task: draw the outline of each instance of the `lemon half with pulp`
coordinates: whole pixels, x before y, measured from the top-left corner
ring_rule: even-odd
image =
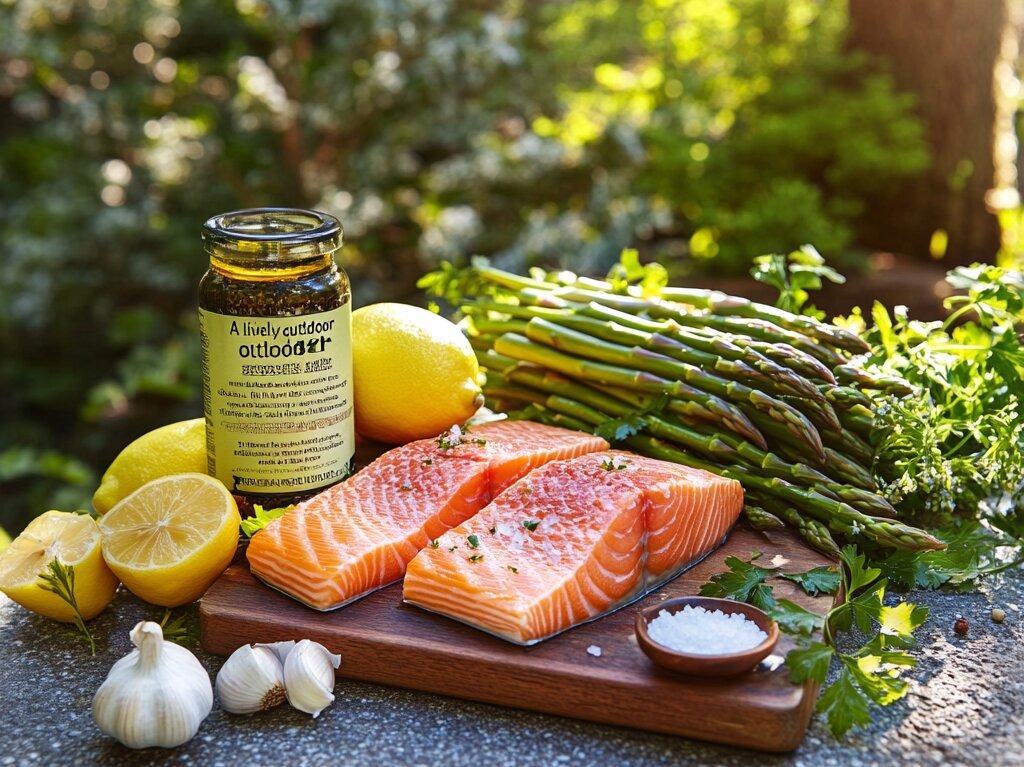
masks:
[[[235,501],[223,484],[208,475],[196,473],[184,473],[159,478],[144,485],[119,503],[99,520],[103,555],[109,566],[129,590],[145,601],[165,607],[175,607],[198,599],[231,562],[237,548],[240,518]]]
[[[58,621],[69,622],[74,621],[74,613],[70,605],[55,594],[45,590],[39,576],[48,572],[48,565],[55,557],[63,564],[74,568],[74,595],[80,612],[85,620],[95,617],[111,602],[119,581],[105,563],[101,554],[101,534],[96,522],[88,515],[57,511],[48,511],[33,520],[26,528],[0,555],[0,590],[13,600],[30,610]]]

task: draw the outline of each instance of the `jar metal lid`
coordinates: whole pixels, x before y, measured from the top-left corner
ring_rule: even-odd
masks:
[[[292,259],[332,253],[341,247],[343,236],[342,226],[336,217],[318,211],[305,209],[268,207],[241,210],[217,215],[210,218],[203,225],[202,236],[209,255],[247,257],[260,256],[273,258]]]

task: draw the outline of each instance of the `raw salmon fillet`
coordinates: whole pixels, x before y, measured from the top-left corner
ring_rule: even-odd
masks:
[[[444,447],[436,440],[420,440],[391,450],[351,478],[307,500],[257,533],[248,545],[247,556],[252,572],[267,584],[318,610],[331,610],[402,578],[409,561],[431,541],[480,510],[505,488],[543,463],[608,448],[607,441],[591,435],[529,422],[504,422],[475,427],[456,445]]]
[[[606,451],[548,463],[511,486],[476,515],[446,533],[410,561],[404,582],[404,601],[467,623],[516,644],[530,645],[622,606],[663,584],[720,545],[742,509],[743,497],[740,483],[699,470],[619,451]]]

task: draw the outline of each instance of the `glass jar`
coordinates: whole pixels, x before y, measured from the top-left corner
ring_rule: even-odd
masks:
[[[334,254],[341,246],[343,234],[339,220],[318,211],[264,207],[210,217],[201,231],[211,265],[199,284],[199,309],[209,473],[224,482],[247,512],[256,503],[268,508],[293,504],[349,476],[354,468],[354,431],[351,372],[351,293],[347,275],[335,263]]]

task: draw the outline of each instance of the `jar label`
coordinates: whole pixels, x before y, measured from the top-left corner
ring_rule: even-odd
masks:
[[[328,311],[291,317],[240,317],[199,310],[209,471],[233,492],[255,494],[296,494],[330,485],[352,474],[355,443],[351,376],[351,305]]]

